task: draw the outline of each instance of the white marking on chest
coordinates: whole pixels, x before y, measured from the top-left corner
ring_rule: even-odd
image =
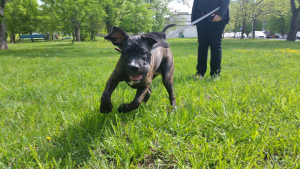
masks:
[[[135,81],[129,80],[131,81],[127,83],[131,86],[134,86],[132,85],[140,82],[141,81]]]

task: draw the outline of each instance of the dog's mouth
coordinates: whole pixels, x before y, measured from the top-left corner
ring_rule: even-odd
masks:
[[[135,82],[139,81],[144,77],[141,75],[129,75],[130,80],[135,81]]]

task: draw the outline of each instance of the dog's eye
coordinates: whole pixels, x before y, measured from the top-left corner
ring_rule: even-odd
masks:
[[[146,50],[141,50],[141,54],[143,55],[147,54]]]

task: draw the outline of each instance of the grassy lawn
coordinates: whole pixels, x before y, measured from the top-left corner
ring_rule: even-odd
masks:
[[[119,57],[112,44],[106,41],[75,43],[66,42],[56,43],[49,42],[9,44],[9,51],[0,51],[0,168],[150,168],[300,168],[300,158],[300,42],[260,40],[234,40],[224,39],[223,44],[223,57],[221,78],[213,82],[207,74],[203,81],[194,80],[197,54],[197,44],[196,39],[183,38],[185,39],[168,39],[175,58],[174,84],[177,106],[175,112],[171,114],[167,93],[159,77],[152,82],[152,95],[146,104],[142,104],[138,110],[125,114],[118,113],[117,108],[122,103],[132,101],[136,91],[122,82],[112,94],[113,112],[109,114],[99,114],[100,98],[107,80],[114,68]]]

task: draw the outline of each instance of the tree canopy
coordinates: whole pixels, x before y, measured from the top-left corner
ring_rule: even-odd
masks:
[[[89,39],[94,41],[97,34],[107,34],[112,26],[118,26],[131,34],[136,34],[153,31],[161,31],[168,21],[170,21],[174,13],[170,12],[168,5],[172,0],[78,0],[9,0],[0,0],[0,19],[1,23],[0,30],[0,48],[7,49],[6,34],[10,35],[11,42],[15,41],[15,35],[19,34],[30,34],[36,32],[51,35],[58,33],[73,35],[73,39],[79,41]],[[249,33],[256,30],[268,30],[279,33],[283,35],[289,33],[288,40],[295,41],[295,34],[300,28],[299,13],[300,15],[300,0],[292,0],[288,1],[276,0],[231,0],[230,7],[230,21],[226,28],[226,31],[235,32]],[[178,0],[185,4],[187,0]]]
[[[295,38],[295,32],[300,31],[300,27],[295,26],[294,31],[291,31],[290,28],[292,28],[291,23],[292,17],[292,13],[296,13],[294,17],[299,16],[299,12],[297,15],[296,5],[296,0],[285,1],[279,0],[232,0],[230,4],[230,14],[231,20],[229,24],[226,28],[226,31],[237,32],[242,28],[243,33],[249,33],[253,31],[264,30],[269,30],[274,33],[279,33],[283,35],[287,34],[288,32],[294,32],[294,34],[289,36]],[[298,0],[298,5],[300,5],[300,1]],[[290,10],[294,8],[294,12]]]

